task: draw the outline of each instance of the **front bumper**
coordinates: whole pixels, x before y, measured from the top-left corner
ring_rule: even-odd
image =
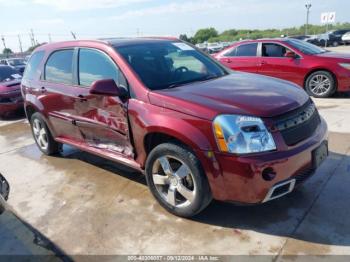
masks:
[[[225,201],[242,203],[247,204],[254,204],[268,201],[268,195],[273,187],[287,181],[296,180],[293,182],[288,182],[286,187],[291,186],[289,192],[293,190],[295,185],[302,183],[307,177],[311,176],[314,172],[312,160],[312,152],[322,144],[327,138],[328,133],[325,121],[321,117],[321,123],[313,135],[295,146],[273,152],[266,153],[247,156],[236,156],[229,154],[220,153],[208,154],[208,152],[202,152],[198,154],[201,161],[206,172],[214,199]],[[276,175],[270,182],[263,178],[262,173],[267,168],[271,168]],[[285,148],[284,144],[281,148]],[[281,141],[276,142],[281,144]]]
[[[6,116],[13,113],[18,111],[24,108],[24,103],[22,97],[18,97],[18,98],[13,99],[13,102],[0,102],[0,116]]]

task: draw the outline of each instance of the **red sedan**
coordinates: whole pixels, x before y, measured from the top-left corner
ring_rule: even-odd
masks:
[[[16,70],[8,66],[0,65],[0,117],[8,116],[17,111],[23,108],[23,100],[20,89],[21,77]]]
[[[302,87],[307,91],[309,95],[316,97],[328,97],[337,92],[346,92],[350,91],[350,54],[327,51],[314,45],[299,40],[286,38],[287,39],[270,39],[245,41],[237,43],[217,54],[214,57],[222,63],[231,69],[253,73],[256,73],[279,78],[293,82]]]

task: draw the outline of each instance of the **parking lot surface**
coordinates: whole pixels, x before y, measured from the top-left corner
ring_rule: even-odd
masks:
[[[350,165],[350,98],[346,97],[328,99],[315,99],[316,104],[329,126],[330,156],[313,177],[308,180],[301,188],[286,197],[258,206],[237,206],[225,203],[213,202],[204,212],[192,219],[182,219],[169,214],[158,205],[149,192],[144,178],[141,174],[113,162],[65,146],[62,155],[54,157],[44,156],[37,148],[32,137],[28,122],[23,119],[6,120],[0,121],[0,172],[7,178],[11,185],[11,193],[9,203],[19,216],[41,232],[69,255],[90,254],[150,254],[154,255],[158,254],[259,255],[271,255],[273,260],[281,255],[311,254],[316,255],[343,254],[350,255]]]
[[[346,98],[315,100],[320,112],[328,121],[330,133],[330,156],[314,176],[295,192],[281,199],[259,206],[235,206],[230,204],[214,202],[203,213],[191,220],[176,217],[163,210],[152,197],[142,175],[117,164],[65,146],[63,156],[51,157],[44,156],[35,146],[27,120],[2,121],[0,125],[0,169],[2,174],[6,176],[12,187],[9,203],[19,215],[49,238],[68,254],[235,254],[268,254],[276,256],[282,254],[350,254],[350,202],[350,134],[350,99]]]

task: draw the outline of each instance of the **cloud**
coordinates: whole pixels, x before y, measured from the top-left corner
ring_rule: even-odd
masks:
[[[189,1],[181,3],[172,3],[155,7],[142,9],[133,11],[130,11],[118,16],[111,17],[111,19],[116,20],[121,20],[138,17],[153,15],[177,14],[186,13],[195,13],[199,12],[204,13],[217,12],[225,8],[233,8],[238,4],[231,0],[218,0],[214,1],[204,0],[198,0],[194,1]]]
[[[59,18],[56,18],[52,19],[44,19],[36,20],[36,23],[50,25],[64,24],[64,20]]]
[[[32,0],[33,4],[44,5],[49,6],[62,11],[74,11],[94,9],[110,8],[123,6],[128,5],[135,3],[150,1],[151,0],[73,0]],[[0,0],[0,1],[4,1],[5,0]]]

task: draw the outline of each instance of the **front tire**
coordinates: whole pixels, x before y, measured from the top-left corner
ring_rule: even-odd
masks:
[[[318,98],[326,98],[331,96],[335,93],[336,89],[336,82],[333,76],[330,72],[326,71],[317,71],[313,73],[307,78],[307,79],[305,83],[305,88],[308,94],[311,96]]]
[[[146,177],[147,183],[153,195],[157,200],[165,209],[174,214],[181,217],[191,217],[202,211],[211,202],[212,198],[207,178],[197,157],[188,149],[181,145],[170,143],[165,143],[158,146],[151,151],[146,163]]]
[[[40,113],[34,113],[31,118],[31,122],[30,120],[32,132],[35,141],[40,151],[47,155],[54,155],[60,152],[61,146],[61,144],[57,142],[53,139],[52,135],[46,124],[46,123]]]

